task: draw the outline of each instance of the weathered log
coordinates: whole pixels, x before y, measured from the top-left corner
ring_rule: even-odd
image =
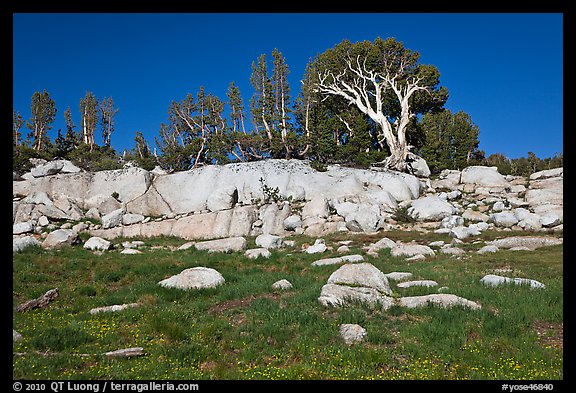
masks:
[[[99,354],[73,353],[67,354],[55,352],[43,352],[39,351],[25,352],[14,352],[13,355],[18,356],[41,356],[45,357],[62,355],[80,357],[104,356],[109,357],[127,357],[140,356],[144,355],[143,347],[133,347]]]
[[[30,300],[18,306],[16,309],[17,312],[25,312],[35,308],[43,308],[47,306],[49,302],[55,299],[59,294],[58,288],[55,288],[48,291],[40,297],[36,299]]]
[[[141,347],[132,347],[134,348],[129,348],[103,353],[102,355],[109,357],[125,357],[140,356],[144,355],[143,348]]]

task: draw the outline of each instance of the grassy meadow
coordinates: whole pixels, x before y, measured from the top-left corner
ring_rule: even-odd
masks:
[[[174,238],[145,239],[142,255],[123,255],[116,249],[98,255],[79,246],[51,251],[33,248],[13,255],[13,308],[58,287],[60,295],[46,307],[13,314],[13,327],[24,339],[13,344],[13,379],[228,379],[409,379],[563,379],[563,246],[551,246],[532,251],[500,251],[494,254],[478,254],[471,252],[459,257],[439,254],[426,260],[410,262],[390,256],[389,250],[382,250],[377,258],[365,255],[361,247],[385,237],[406,242],[414,239],[422,245],[435,240],[451,241],[447,235],[406,231],[395,231],[376,234],[333,234],[324,238],[333,249],[320,255],[309,255],[300,251],[303,243],[313,244],[314,239],[297,236],[295,246],[272,251],[270,259],[250,260],[241,253],[209,253],[191,248],[184,251],[173,250],[186,241]],[[415,279],[430,279],[450,288],[446,291],[482,304],[482,310],[429,308],[411,309],[395,307],[383,312],[361,304],[345,308],[325,308],[317,301],[321,288],[340,265],[313,267],[312,261],[337,255],[336,249],[340,240],[352,240],[350,254],[362,253],[366,260],[384,272],[401,271],[413,273]],[[227,281],[219,288],[185,291],[160,287],[157,282],[196,265],[217,269]],[[490,273],[535,279],[547,285],[543,290],[510,285],[490,289],[480,283],[480,277]],[[358,323],[369,332],[364,342],[349,347],[338,337],[341,323]],[[98,354],[128,347],[144,347],[144,356],[128,358],[108,358]],[[139,301],[142,306],[113,313],[89,314],[91,308]],[[436,293],[437,288],[399,288],[391,281],[395,297]],[[292,282],[293,290],[272,291],[271,284],[283,278]],[[460,246],[467,251],[478,250],[482,245],[476,237]],[[480,239],[489,240],[503,236],[502,232],[486,231]],[[248,248],[256,247],[251,237]],[[495,273],[495,269],[508,269],[502,273]],[[113,241],[119,245],[125,238]]]

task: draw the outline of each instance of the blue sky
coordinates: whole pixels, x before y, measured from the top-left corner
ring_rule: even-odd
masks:
[[[465,110],[480,129],[480,147],[486,154],[501,153],[511,158],[526,156],[529,150],[542,159],[563,152],[563,15],[559,13],[456,14],[314,13],[205,13],[171,14],[167,13],[75,14],[41,14],[15,13],[13,17],[13,107],[27,120],[30,116],[30,100],[35,91],[47,90],[56,103],[58,114],[50,135],[53,140],[58,129],[66,130],[63,112],[70,106],[75,124],[80,125],[79,101],[89,90],[99,98],[112,97],[119,111],[116,116],[116,129],[110,141],[117,151],[133,148],[135,132],[140,130],[152,146],[162,122],[167,122],[167,110],[172,100],[182,100],[188,92],[195,94],[201,86],[224,100],[228,85],[233,81],[239,86],[247,112],[253,91],[250,84],[251,64],[263,52],[271,59],[272,50],[277,47],[289,64],[292,99],[296,98],[305,67],[309,59],[346,39],[353,42],[393,37],[421,54],[420,63],[436,65],[441,74],[440,82],[451,92],[446,107],[454,112]]]

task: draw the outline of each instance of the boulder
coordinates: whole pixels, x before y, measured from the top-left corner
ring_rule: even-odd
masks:
[[[255,242],[257,246],[268,249],[274,249],[281,248],[283,245],[283,238],[279,236],[271,235],[267,234],[263,234],[256,237]]]
[[[318,301],[324,306],[332,306],[334,307],[352,305],[358,302],[365,303],[373,307],[380,306],[383,310],[387,310],[395,304],[394,300],[392,297],[384,295],[374,288],[362,287],[353,287],[345,285],[333,284],[325,284],[322,288]]]
[[[409,153],[407,163],[410,169],[411,173],[415,175],[415,176],[428,178],[430,176],[431,172],[427,163],[424,159],[412,153]]]
[[[25,222],[20,222],[13,225],[13,235],[15,235],[33,232],[35,227],[33,222],[31,221],[27,221]]]
[[[395,257],[399,257],[404,256],[410,257],[418,255],[427,256],[434,256],[435,254],[433,250],[429,247],[424,245],[413,244],[407,243],[397,243],[391,250],[391,255]]]
[[[373,265],[369,263],[357,263],[355,264],[347,264],[342,266],[330,275],[327,282],[329,284],[337,284],[358,287],[358,286],[372,288],[383,294],[390,295],[392,294],[387,278],[382,272]]]
[[[141,306],[141,304],[139,303],[127,303],[129,304],[124,304],[108,306],[99,307],[91,309],[89,312],[92,315],[104,312],[115,312],[122,311],[126,309],[133,308]]]
[[[490,216],[490,221],[494,223],[496,226],[501,227],[510,227],[517,224],[518,220],[512,211],[505,211],[503,212],[495,213]]]
[[[357,324],[341,324],[339,328],[339,332],[340,336],[346,345],[351,345],[359,343],[363,341],[367,335],[367,331],[361,326]]]
[[[462,169],[460,182],[466,184],[472,184],[485,187],[509,187],[510,185],[503,176],[498,172],[497,167],[477,166],[470,166]]]
[[[456,226],[458,227],[451,228],[449,232],[449,236],[453,238],[461,239],[465,239],[469,237],[476,236],[480,235],[481,233],[479,229],[469,226],[470,227],[460,226]]]
[[[78,167],[68,160],[55,160],[62,163],[63,165],[60,171],[60,173],[78,173],[82,171],[81,168]]]
[[[529,285],[532,289],[541,289],[545,288],[545,285],[535,280],[523,278],[512,278],[491,274],[486,275],[480,280],[484,285],[493,287],[498,286],[505,284],[525,285]]]
[[[485,246],[484,246],[477,251],[478,254],[493,253],[497,252],[499,248],[493,245],[487,245]]]
[[[59,173],[62,168],[64,167],[64,163],[61,161],[52,161],[35,167],[31,169],[31,173],[33,177],[37,178],[52,175]]]
[[[306,253],[309,254],[324,253],[327,249],[327,248],[322,239],[317,239],[314,244],[315,245],[310,246],[306,249]]]
[[[431,287],[436,286],[439,284],[435,281],[431,280],[415,280],[413,281],[407,281],[397,284],[398,289],[399,288],[408,288],[416,286]]]
[[[474,210],[470,209],[466,209],[462,215],[462,218],[470,221],[483,222],[488,222],[490,217],[486,214],[479,211]]]
[[[374,232],[378,230],[383,220],[380,214],[380,209],[377,205],[369,204],[358,204],[358,210],[353,213],[348,214],[345,218],[346,222],[346,226],[349,230],[357,232]]]
[[[286,279],[282,279],[273,283],[272,286],[271,286],[273,290],[288,290],[293,288],[292,284],[287,280]]]
[[[412,278],[413,274],[408,272],[392,272],[390,273],[386,273],[385,276],[386,276],[388,280],[399,281]]]
[[[465,254],[465,251],[459,248],[450,246],[449,245],[445,247],[443,247],[439,250],[440,254],[451,255],[461,255]]]
[[[347,255],[345,256],[338,257],[321,259],[311,263],[312,266],[322,266],[338,264],[345,263],[355,263],[364,261],[363,255]]]
[[[261,257],[264,258],[268,258],[271,256],[271,252],[266,248],[258,248],[254,249],[250,249],[245,251],[244,255],[250,259],[257,259]]]
[[[131,249],[127,248],[129,249],[123,249],[120,253],[120,254],[129,255],[136,255],[141,254],[143,253],[139,250],[135,249]]]
[[[130,225],[138,223],[143,221],[145,217],[143,215],[139,214],[138,214],[127,213],[122,216],[122,224],[125,225]]]
[[[459,306],[476,310],[482,308],[479,304],[461,297],[451,294],[443,294],[432,294],[420,296],[402,297],[399,300],[399,305],[404,307],[411,308],[423,307],[429,305],[433,305],[445,308]]]
[[[244,237],[238,236],[240,237],[235,237],[198,242],[194,245],[197,250],[206,250],[210,252],[228,252],[241,251],[245,250],[247,246],[247,242]]]
[[[377,252],[383,249],[390,249],[395,247],[396,246],[396,242],[386,237],[385,237],[375,242],[377,243],[370,244],[369,249],[373,252]]]
[[[225,281],[224,277],[215,269],[204,267],[195,267],[193,268],[189,268],[184,270],[180,273],[163,280],[158,283],[160,285],[167,288],[176,288],[186,290],[193,289],[214,288],[224,283]]]
[[[440,220],[456,213],[456,209],[451,204],[435,195],[431,195],[414,200],[407,212],[413,217],[421,221],[436,220]]]
[[[48,234],[46,238],[42,243],[42,247],[48,249],[55,249],[63,247],[70,246],[79,242],[78,233],[70,229],[58,229]]]
[[[102,220],[102,228],[105,229],[112,228],[117,226],[122,225],[122,222],[125,211],[122,207],[113,211],[109,213],[102,217],[101,222]]]
[[[83,248],[90,250],[105,251],[109,250],[112,246],[112,243],[106,240],[99,237],[91,237],[84,243]]]
[[[300,216],[298,215],[292,215],[288,217],[283,221],[283,228],[288,231],[294,231],[298,228],[302,226],[302,221]]]
[[[457,215],[451,215],[453,216],[448,216],[442,219],[441,223],[441,227],[444,228],[452,228],[465,225],[464,224],[464,218]]]
[[[32,236],[24,236],[26,237],[13,238],[13,253],[15,252],[19,252],[23,250],[28,247],[35,246],[39,246],[42,244]]]

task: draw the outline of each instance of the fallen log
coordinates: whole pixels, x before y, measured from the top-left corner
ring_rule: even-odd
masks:
[[[101,353],[93,353],[89,354],[85,353],[74,353],[66,354],[55,352],[43,352],[39,351],[25,352],[16,352],[12,354],[19,356],[41,356],[45,357],[63,355],[69,356],[84,357],[104,356],[109,358],[114,357],[126,357],[143,356],[144,352],[142,347],[134,347],[132,348],[127,348],[109,352]]]
[[[26,302],[18,306],[16,309],[17,312],[25,312],[31,310],[35,308],[43,308],[47,306],[49,302],[53,300],[58,297],[59,293],[58,287],[48,291],[40,297]]]

